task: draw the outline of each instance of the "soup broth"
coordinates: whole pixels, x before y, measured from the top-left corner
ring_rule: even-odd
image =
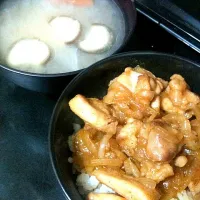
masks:
[[[36,73],[50,74],[70,72],[82,69],[110,55],[117,50],[122,43],[125,36],[125,24],[122,12],[113,0],[95,0],[93,6],[86,7],[69,4],[57,4],[53,3],[49,0],[15,0],[11,1],[6,1],[1,4],[0,11],[0,63],[7,66],[16,68],[20,70]],[[10,50],[15,43],[20,40],[25,39],[37,39],[42,41],[48,45],[51,52],[51,55],[47,62],[43,65],[31,66],[32,65],[9,66],[7,62],[7,58]],[[93,24],[102,24],[109,28],[112,32],[114,40],[110,48],[103,52],[99,53],[88,53],[83,51],[78,48],[78,43],[84,39],[88,31]],[[56,39],[49,22],[54,18],[60,16],[67,16],[79,21],[81,25],[81,32],[78,38],[71,43],[67,44]]]

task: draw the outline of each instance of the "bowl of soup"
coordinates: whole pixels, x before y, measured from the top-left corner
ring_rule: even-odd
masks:
[[[1,45],[0,50],[0,70],[3,75],[20,86],[33,90],[45,92],[57,92],[62,90],[62,86],[67,83],[77,74],[83,69],[98,61],[107,57],[121,50],[130,37],[134,29],[136,20],[136,12],[134,4],[131,0],[77,0],[73,1],[69,0],[20,0],[14,1],[1,1],[0,8],[0,27],[0,41]]]
[[[199,188],[200,180],[199,176],[200,152],[199,120],[200,92],[199,84],[200,69],[198,64],[180,57],[168,54],[147,52],[135,52],[116,55],[99,62],[81,72],[65,89],[59,99],[53,113],[50,125],[49,142],[51,159],[56,176],[66,196],[70,199],[80,199],[99,200],[103,199],[130,200],[142,199],[149,200],[196,200],[200,198],[200,192]]]

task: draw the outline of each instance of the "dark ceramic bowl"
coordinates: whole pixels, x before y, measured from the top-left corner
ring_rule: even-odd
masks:
[[[47,93],[60,93],[65,87],[81,70],[66,73],[54,74],[41,74],[25,72],[16,69],[10,68],[7,66],[0,65],[0,73],[8,79],[20,86],[31,90]],[[120,51],[125,45],[129,39],[135,27],[136,19],[136,11],[134,3],[132,0],[114,0],[121,10],[123,14],[125,21],[125,36],[124,40],[122,44],[113,54]],[[0,5],[1,3],[2,2],[6,0],[0,0]]]
[[[158,53],[142,52],[136,53],[127,53],[116,55],[101,61],[88,68],[78,75],[66,88],[59,99],[53,113],[50,126],[49,140],[51,159],[56,176],[66,196],[70,199],[82,200],[76,188],[75,182],[75,178],[72,174],[72,165],[68,162],[68,158],[71,154],[67,144],[68,136],[73,133],[72,123],[83,123],[70,109],[68,105],[69,100],[77,94],[82,94],[88,97],[102,97],[107,93],[108,84],[112,79],[120,74],[128,66],[136,67],[136,65],[140,65],[155,74],[157,76],[169,80],[170,76],[175,73],[181,74],[186,80],[191,87],[193,91],[200,94],[200,67],[199,65],[185,59],[172,55]]]

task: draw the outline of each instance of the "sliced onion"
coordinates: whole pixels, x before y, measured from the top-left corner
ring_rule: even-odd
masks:
[[[82,135],[82,140],[92,154],[96,155],[97,154],[97,150],[95,145],[91,139],[90,140],[89,132],[88,131],[84,131],[84,133]]]
[[[140,176],[140,172],[136,165],[129,159],[131,158],[129,158],[125,160],[124,163],[124,167],[126,174],[131,175],[133,175],[135,177],[139,177]]]
[[[108,146],[110,138],[114,135],[111,134],[107,134],[103,136],[103,138],[100,143],[99,147],[98,156],[99,158],[103,158],[105,154],[106,147]]]
[[[117,149],[111,148],[111,149],[116,155],[119,159],[123,161],[127,159],[127,156],[121,151]]]
[[[120,159],[91,159],[90,161],[86,161],[85,164],[87,167],[91,167],[104,166],[117,167],[121,167],[123,163]]]
[[[155,189],[156,185],[156,182],[153,180],[148,178],[140,177],[136,179],[134,179],[141,183],[145,186],[150,189]]]

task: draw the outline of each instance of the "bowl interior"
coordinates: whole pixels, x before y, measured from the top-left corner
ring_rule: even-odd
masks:
[[[198,65],[186,60],[185,59],[170,55],[155,53],[128,53],[117,55],[99,62],[95,64],[91,67],[85,70],[74,79],[67,87],[62,94],[55,108],[50,127],[50,145],[51,157],[56,175],[66,195],[67,195],[72,199],[82,199],[77,191],[75,184],[75,178],[72,174],[72,166],[68,162],[68,158],[71,154],[68,148],[67,139],[73,132],[73,123],[82,123],[82,121],[72,113],[68,105],[69,100],[77,94],[82,94],[88,97],[96,97],[101,98],[106,94],[109,81],[121,73],[122,73],[125,67],[139,65],[154,73],[157,76],[169,80],[170,76],[175,73],[180,74],[184,77],[192,89],[194,91],[200,94],[200,69]]]

